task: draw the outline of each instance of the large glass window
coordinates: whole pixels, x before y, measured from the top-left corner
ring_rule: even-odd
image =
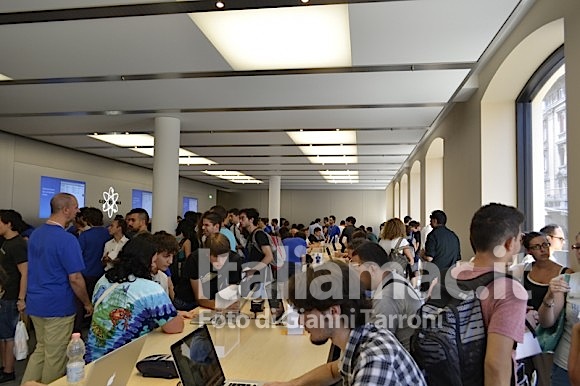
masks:
[[[537,230],[547,224],[554,223],[560,225],[567,236],[568,220],[566,122],[566,100],[564,55],[562,46],[544,62],[532,77],[518,98],[518,171],[519,175],[518,188],[519,205],[526,215],[526,228]]]

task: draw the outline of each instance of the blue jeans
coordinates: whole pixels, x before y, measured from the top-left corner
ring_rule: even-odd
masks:
[[[14,338],[16,325],[19,319],[19,313],[17,307],[16,300],[0,300],[0,340],[13,340]]]
[[[552,386],[570,386],[569,378],[568,375],[568,371],[554,364],[552,368],[552,372],[551,381]]]

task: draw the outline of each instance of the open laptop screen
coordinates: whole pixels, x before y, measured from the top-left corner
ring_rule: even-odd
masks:
[[[225,382],[225,377],[222,369],[211,338],[207,326],[203,325],[188,335],[171,346],[171,351],[183,386],[222,386]]]

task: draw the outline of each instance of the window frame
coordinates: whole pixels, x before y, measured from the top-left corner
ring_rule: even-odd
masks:
[[[565,62],[564,45],[561,45],[542,63],[530,78],[516,99],[516,118],[517,174],[517,195],[518,209],[526,214],[525,221],[523,225],[524,229],[533,229],[534,220],[533,217],[533,198],[532,135],[532,102],[545,83]]]

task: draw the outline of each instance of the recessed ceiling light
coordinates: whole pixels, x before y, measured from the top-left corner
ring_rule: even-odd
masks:
[[[358,156],[347,156],[349,157],[341,156],[321,156],[317,155],[316,157],[308,157],[310,162],[316,164],[336,164],[349,163],[354,164],[358,163]]]
[[[150,135],[146,134],[128,134],[130,133],[120,134],[115,133],[113,134],[97,134],[89,135],[89,137],[121,147],[154,147],[154,137]]]
[[[309,146],[299,146],[300,150],[307,156],[325,155],[330,156],[344,156],[348,155],[355,156],[357,155],[357,146],[353,145],[341,146],[326,146],[313,145]]]
[[[216,171],[212,171],[204,170],[203,173],[222,179],[227,180],[234,183],[239,183],[243,184],[247,183],[254,184],[260,184],[264,182],[253,177],[249,176],[237,171],[220,170]]]
[[[327,182],[338,184],[354,183],[358,183],[359,181],[358,171],[343,170],[339,170],[331,171],[327,170],[318,172],[325,178]]]
[[[216,7],[220,9],[224,8],[225,4],[221,1],[217,1],[216,3]]]
[[[216,12],[190,13],[190,17],[234,70],[284,69],[297,68],[346,67],[352,66],[348,8],[348,4],[339,4],[310,7],[292,7]],[[300,35],[308,38],[298,38],[296,34],[299,25]]]
[[[133,151],[153,157],[154,155],[154,137],[148,134],[132,134],[127,132],[123,134],[114,133],[112,134],[97,134],[87,135],[92,138],[124,148],[128,148]],[[186,164],[197,165],[203,164],[208,165],[216,164],[216,162],[198,155],[185,149],[179,148],[179,164],[182,165]]]
[[[293,142],[299,145],[310,144],[316,144],[320,143],[322,139],[325,144],[356,144],[357,140],[356,131],[319,131],[311,130],[305,131],[299,130],[301,131],[291,131],[286,134],[291,138]]]

